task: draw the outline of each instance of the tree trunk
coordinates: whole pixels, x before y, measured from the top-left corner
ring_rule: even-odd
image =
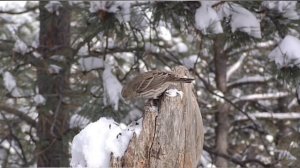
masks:
[[[185,84],[174,84],[178,90],[183,91],[183,99],[179,96],[175,97],[171,97],[163,96],[159,102],[159,108],[146,104],[145,109],[143,125],[143,129],[139,137],[133,137],[125,154],[122,159],[112,158],[112,167],[142,167],[149,168],[147,167],[170,168],[193,168],[197,166],[201,156],[203,144],[203,125],[200,110],[195,96],[192,91],[192,84],[183,83]],[[189,76],[187,69],[181,66],[175,68],[176,72],[184,76]]]
[[[226,95],[227,89],[226,72],[227,74],[227,57],[223,52],[224,44],[225,38],[224,40],[224,35],[218,35],[214,40],[214,52],[215,72],[216,76],[215,77],[218,91],[219,90],[224,94],[222,95]],[[228,115],[230,106],[227,102],[223,102],[218,105],[218,112],[216,115],[217,126],[216,129],[216,144],[215,142],[217,154],[218,153],[225,154],[227,154],[228,144],[228,140],[229,120]],[[216,158],[216,166],[224,168],[228,167],[228,165],[227,160],[222,157],[218,156]]]
[[[63,62],[54,61],[48,58],[53,55],[63,55],[67,60],[70,55],[69,51],[70,37],[70,8],[67,7],[68,3],[66,2],[61,2],[64,6],[59,8],[59,13],[49,13],[45,7],[48,2],[46,1],[40,1],[40,28],[39,43],[40,41],[39,51],[41,55],[39,64],[36,65],[37,71],[37,84],[39,91],[46,99],[46,104],[37,107],[38,113],[38,118],[37,135],[39,139],[36,150],[37,160],[37,167],[56,167],[69,166],[68,142],[64,136],[69,125],[69,115],[66,102],[66,93],[69,89],[69,72],[70,66],[68,61]],[[55,65],[61,67],[60,71],[54,74],[49,72],[50,65]]]

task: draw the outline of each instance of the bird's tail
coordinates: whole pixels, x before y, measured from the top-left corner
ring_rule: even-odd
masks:
[[[175,81],[178,82],[190,83],[195,79],[191,78],[176,78]]]

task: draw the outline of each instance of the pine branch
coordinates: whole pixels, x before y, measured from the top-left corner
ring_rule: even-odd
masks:
[[[275,112],[277,113],[271,112],[255,112],[257,113],[248,114],[254,119],[262,119],[279,120],[299,120],[300,118],[300,113],[298,112]],[[237,115],[235,120],[239,121],[248,120],[248,118],[244,116],[239,115],[238,117]]]
[[[31,118],[23,112],[19,110],[12,108],[6,105],[0,104],[0,110],[2,110],[10,114],[12,114],[18,117],[33,127],[36,127],[37,124],[36,121]]]
[[[287,92],[278,92],[274,93],[269,93],[255,94],[245,95],[235,99],[231,102],[236,103],[243,101],[254,101],[263,100],[272,99],[276,99],[284,97],[287,97],[291,95]]]

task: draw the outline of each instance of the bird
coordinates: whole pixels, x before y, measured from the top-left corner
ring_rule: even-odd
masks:
[[[136,76],[126,84],[124,86],[122,89],[121,94],[125,102],[131,101],[139,98],[148,99],[158,99],[158,98],[163,92],[167,90],[170,85],[175,82],[191,83],[194,79],[193,78],[183,77],[173,72],[164,71],[158,70],[153,70],[138,75]]]

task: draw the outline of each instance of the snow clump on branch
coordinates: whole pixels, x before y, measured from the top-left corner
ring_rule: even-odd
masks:
[[[286,67],[291,67],[298,66],[296,67],[300,68],[300,40],[297,38],[290,35],[287,35],[273,51],[268,56],[271,61],[274,61],[279,69]]]
[[[89,11],[92,13],[95,13],[99,11],[105,11],[109,13],[114,13],[116,14],[116,18],[122,23],[122,22],[126,22],[130,21],[131,6],[131,2],[129,1],[90,1],[90,7]]]
[[[296,10],[296,7],[297,1],[263,1],[262,3],[262,7],[265,8],[267,8],[271,14],[280,15],[284,18],[286,18],[292,20],[298,20],[299,18],[299,16]]]
[[[116,112],[118,110],[119,102],[121,95],[122,86],[120,82],[116,77],[111,71],[112,69],[110,64],[105,63],[105,69],[102,76],[103,82],[104,93],[103,100],[104,105],[107,106],[109,103],[113,107]]]
[[[58,1],[52,1],[48,2],[45,6],[45,7],[49,13],[55,13],[58,17],[59,13],[59,8],[63,7],[63,5]]]
[[[19,97],[23,96],[23,93],[21,89],[17,87],[16,79],[15,78],[10,72],[7,71],[3,73],[3,77],[4,83],[5,88],[10,92],[11,96],[15,97]]]
[[[239,31],[247,33],[250,36],[257,38],[261,38],[260,22],[253,13],[239,5],[235,3],[230,2],[226,2],[219,4],[217,4],[218,8],[214,9],[211,5],[216,5],[216,2],[201,1],[201,6],[196,10],[195,17],[195,27],[199,30],[204,34],[212,33],[214,34],[223,33],[223,29],[221,23],[224,18],[230,18],[230,24],[232,32]]]

